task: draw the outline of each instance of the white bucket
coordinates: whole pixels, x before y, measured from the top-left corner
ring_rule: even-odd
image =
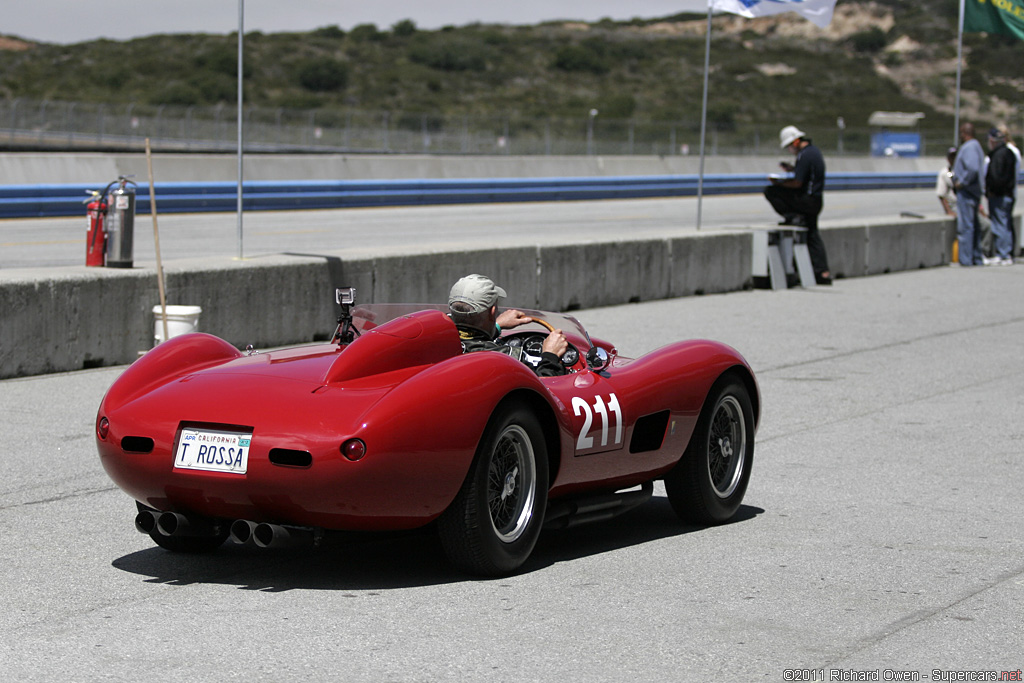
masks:
[[[167,305],[166,310],[168,338],[198,331],[198,320],[202,310],[200,306],[178,305]],[[163,322],[162,307],[158,305],[153,308],[155,322],[154,331],[155,345],[164,341],[163,334]]]

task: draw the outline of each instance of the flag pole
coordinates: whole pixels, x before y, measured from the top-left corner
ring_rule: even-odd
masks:
[[[708,96],[709,68],[712,24],[712,0],[708,0],[707,13],[707,23],[703,83],[700,143],[700,153],[698,187],[698,195],[696,225],[697,230],[701,230],[702,216],[703,180],[704,176],[706,127]]]
[[[243,170],[244,166],[243,133],[244,122],[243,107],[243,78],[244,70],[243,66],[244,18],[244,0],[238,0],[237,93],[237,199],[236,197],[238,259],[243,259]]]
[[[953,141],[953,147],[959,146],[959,128],[961,93],[961,76],[963,60],[962,59],[963,35],[965,4],[965,0],[959,0],[958,38],[957,51],[957,58],[955,115]]]

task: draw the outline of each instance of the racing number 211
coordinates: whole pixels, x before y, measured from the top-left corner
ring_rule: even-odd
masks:
[[[593,407],[584,399],[580,397],[573,397],[572,401],[573,411],[576,416],[583,416],[584,423],[576,442],[577,450],[586,450],[594,447],[594,438],[589,435],[594,419],[595,411],[601,420],[601,447],[607,446],[611,419],[609,414],[614,413],[615,435],[613,445],[618,445],[622,442],[623,423],[621,409],[615,393],[611,393],[608,398],[607,405],[601,395],[595,396]]]

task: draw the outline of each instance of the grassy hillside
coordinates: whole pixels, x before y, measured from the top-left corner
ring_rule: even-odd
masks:
[[[290,109],[381,111],[452,116],[578,117],[591,108],[600,109],[602,119],[692,120],[700,116],[705,17],[680,15],[662,18],[588,24],[551,23],[532,26],[472,25],[424,32],[408,20],[386,28],[363,24],[347,32],[333,26],[302,34],[245,34],[245,99],[250,105]],[[713,22],[710,119],[718,129],[785,122],[834,127],[839,115],[852,125],[863,125],[874,110],[922,111],[931,125],[951,125],[954,101],[956,3],[951,0],[887,0],[869,3],[839,3],[833,25],[821,30],[793,14],[753,21],[723,14]],[[141,104],[206,105],[235,102],[236,46],[235,35],[157,35],[124,42],[102,40],[64,46],[0,40],[0,98]],[[964,115],[982,123],[1003,120],[1019,125],[1024,82],[1019,65],[1024,43],[999,36],[968,34],[965,41]]]

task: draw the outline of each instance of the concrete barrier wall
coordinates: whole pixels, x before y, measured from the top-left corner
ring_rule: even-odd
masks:
[[[167,303],[202,306],[199,329],[220,336],[242,349],[249,343],[258,348],[328,339],[334,330],[336,315],[333,294],[335,286],[356,286],[358,302],[445,302],[451,283],[468,272],[483,272],[497,279],[511,294],[508,304],[554,310],[567,310],[683,296],[733,291],[753,286],[753,231],[740,229],[664,239],[393,256],[347,260],[334,255],[282,255],[243,261],[225,260],[177,262],[165,270]],[[46,279],[30,280],[13,272],[0,272],[0,379],[129,363],[154,344],[153,306],[160,302],[154,269],[51,268]],[[825,227],[821,229],[836,276],[851,277],[945,264],[948,260],[951,219]]]
[[[831,226],[821,231],[833,275],[840,277],[859,277],[940,265],[949,262],[952,240],[955,235],[955,222],[951,219],[940,218],[929,220],[909,220],[898,223],[881,223],[865,225],[841,225]]]

